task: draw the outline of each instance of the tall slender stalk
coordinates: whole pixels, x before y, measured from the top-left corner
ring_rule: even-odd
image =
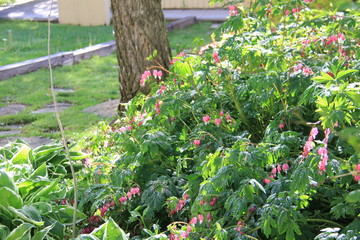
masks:
[[[76,236],[76,220],[77,204],[78,200],[77,189],[77,184],[75,172],[73,164],[71,159],[70,152],[68,147],[66,138],[65,134],[60,117],[60,116],[57,104],[56,96],[54,90],[53,76],[52,69],[50,53],[51,28],[50,26],[51,18],[51,12],[53,4],[53,0],[51,0],[50,8],[48,18],[48,39],[47,43],[48,53],[48,61],[50,77],[51,95],[52,93],[53,102],[55,110],[55,113],[58,124],[61,134],[61,140],[66,152],[66,155],[68,159],[70,167],[73,180],[74,188],[74,203],[73,208],[74,206],[73,221],[72,225],[73,227],[72,235],[74,239]]]

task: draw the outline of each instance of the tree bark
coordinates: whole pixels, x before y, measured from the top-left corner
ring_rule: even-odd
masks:
[[[146,58],[153,54],[156,49],[158,53],[156,60],[164,67],[168,69],[171,58],[171,52],[167,35],[167,31],[161,6],[161,0],[111,0],[113,16],[113,21],[117,47],[117,55],[119,66],[120,98],[120,103],[119,110],[121,110],[121,103],[127,103],[140,91],[146,94],[150,91],[145,87],[140,87],[140,81],[142,73],[149,67],[155,64],[146,60]]]

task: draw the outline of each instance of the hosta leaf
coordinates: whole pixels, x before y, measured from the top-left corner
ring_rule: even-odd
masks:
[[[53,213],[49,214],[52,218],[65,225],[71,225],[73,220],[74,207],[65,205],[61,205],[59,206],[53,206]],[[77,209],[76,216],[76,221],[77,223],[81,221],[87,217],[86,215],[78,210]]]
[[[49,185],[43,188],[41,188],[31,195],[27,201],[29,202],[33,202],[37,200],[38,200],[43,197],[46,198],[49,193],[52,192],[56,191],[58,189],[58,185],[59,179],[58,179],[54,181]]]
[[[34,180],[38,178],[39,177],[47,177],[48,174],[47,169],[46,163],[44,163],[38,167],[30,176],[29,179],[34,179]]]
[[[23,144],[22,145],[20,149],[11,159],[10,161],[14,164],[28,164],[29,162],[29,153],[30,149],[27,145]]]
[[[51,224],[53,225],[48,226],[45,228],[37,232],[36,233],[31,239],[32,240],[42,240],[46,237],[49,232],[55,225],[56,224]]]
[[[37,226],[41,226],[45,223],[43,221],[39,221],[35,220],[35,219],[39,219],[40,215],[39,217],[38,213],[36,215],[35,211],[37,212],[35,209],[26,209],[22,211],[19,211],[22,209],[16,209],[10,206],[7,208],[12,212],[19,218],[26,222],[31,223]],[[35,218],[34,220],[33,217]]]
[[[128,238],[123,230],[116,224],[112,218],[109,218],[109,220],[103,224],[98,228],[97,228],[93,231],[91,235],[98,237],[101,240],[113,239],[122,240],[128,240]]]
[[[12,190],[17,193],[19,192],[18,189],[15,184],[12,178],[5,172],[1,170],[0,171],[0,187],[6,187]]]
[[[82,234],[78,236],[75,240],[99,240],[99,238],[95,236],[88,234]]]
[[[0,240],[5,240],[8,235],[9,235],[10,231],[8,227],[4,225],[0,224]]]
[[[51,211],[52,213],[52,205],[48,204],[50,203],[42,202],[35,202],[37,203],[33,203],[32,205],[40,214],[41,215],[45,215],[50,213]]]
[[[29,223],[23,223],[13,230],[6,239],[7,240],[20,240],[28,238],[31,230],[35,226]]]
[[[5,207],[11,206],[15,208],[22,208],[23,204],[23,201],[21,197],[14,191],[6,187],[2,187],[1,189],[0,187],[0,204]]]

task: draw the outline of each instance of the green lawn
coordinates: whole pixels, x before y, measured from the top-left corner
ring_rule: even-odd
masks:
[[[4,65],[43,56],[47,55],[47,23],[42,22],[20,21],[8,21],[0,20],[0,65]],[[99,43],[110,41],[114,39],[112,26],[98,26],[84,27],[71,25],[51,24],[51,45],[52,53],[75,50],[76,49]]]
[[[15,0],[0,0],[0,7],[3,6],[10,4],[15,2]]]
[[[47,23],[41,22],[19,21],[10,21],[0,20],[0,66],[18,62],[47,55]],[[71,25],[51,24],[51,47],[52,53],[74,50],[96,44],[109,41],[114,40],[113,30],[113,26],[91,26],[87,27]],[[173,49],[178,49],[191,47],[192,41],[196,38],[204,38],[205,42],[210,42],[209,31],[209,27],[211,23],[205,22],[201,22],[186,29],[180,29],[169,33],[169,39]]]
[[[53,69],[54,80],[56,87],[75,89],[75,92],[58,94],[58,102],[66,102],[74,104],[61,114],[62,121],[68,135],[73,136],[89,128],[104,119],[93,114],[84,113],[82,109],[101,103],[110,99],[119,99],[118,69],[116,55],[114,54],[106,57],[94,57],[75,65],[58,67]],[[21,103],[27,106],[25,111],[20,114],[0,117],[0,125],[17,124],[24,124],[22,135],[29,136],[58,137],[58,133],[54,133],[58,128],[56,120],[53,113],[39,114],[30,114],[33,110],[41,108],[52,103],[51,93],[49,89],[49,72],[46,68],[38,71],[14,77],[4,81],[0,81],[0,107],[12,103]],[[47,43],[46,37],[47,31],[46,23],[10,21],[0,21],[0,34],[6,34],[7,29],[11,29],[12,45],[4,50],[0,48],[0,65],[21,61],[46,55],[47,51],[46,47]],[[56,52],[72,50],[94,44],[113,40],[112,26],[90,27],[84,27],[52,24],[52,49],[56,49]],[[169,41],[174,52],[184,48],[189,49],[196,47],[193,43],[194,38],[202,38],[204,43],[210,42],[211,23],[202,22],[188,28],[172,31],[169,35]],[[5,37],[1,35],[0,40]]]
[[[54,68],[53,73],[55,86],[61,88],[67,88],[74,89],[76,92],[68,93],[60,93],[57,98],[58,102],[64,102],[74,104],[60,114],[67,133],[80,132],[101,120],[101,118],[93,114],[89,114],[85,113],[81,110],[87,107],[101,103],[110,99],[116,99],[119,97],[117,76],[118,72],[117,61],[115,55],[105,57],[93,57],[92,59],[83,61],[76,65]],[[0,117],[0,123],[5,124],[13,124],[30,123],[23,128],[24,135],[34,135],[54,137],[53,131],[57,130],[57,123],[53,113],[35,114],[31,114],[31,111],[44,107],[52,102],[49,80],[49,72],[46,68],[38,71],[24,75],[14,77],[5,81],[0,81],[0,106],[6,103],[19,103],[27,105],[26,110],[20,114]]]

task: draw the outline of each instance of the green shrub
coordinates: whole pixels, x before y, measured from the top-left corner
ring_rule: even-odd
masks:
[[[230,7],[231,16],[216,32],[221,41],[209,45],[198,53],[181,54],[175,58],[169,70],[157,65],[145,71],[139,84],[151,84],[154,90],[147,96],[139,95],[126,105],[125,116],[112,125],[102,124],[87,141],[91,157],[83,174],[84,181],[80,193],[80,206],[82,211],[89,215],[89,221],[83,224],[83,233],[88,233],[111,218],[134,239],[276,239],[356,239],[359,235],[359,170],[360,145],[359,115],[360,111],[359,84],[360,53],[359,48],[359,13],[355,11],[338,12],[309,8],[310,0],[273,1],[259,0],[254,3],[249,11],[235,6]],[[162,80],[160,71],[167,71],[169,77]]]

